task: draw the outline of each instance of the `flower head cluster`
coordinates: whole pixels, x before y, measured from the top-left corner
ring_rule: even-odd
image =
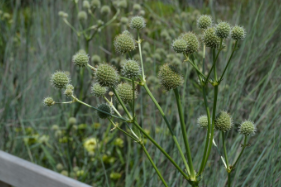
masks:
[[[122,74],[126,77],[132,79],[133,79],[137,78],[140,74],[140,67],[137,61],[133,60],[129,59],[131,60],[127,60],[122,67]]]
[[[217,130],[221,130],[219,131],[225,132],[230,130],[232,126],[232,121],[231,117],[227,112],[223,111],[221,111],[216,117],[215,122],[215,126]]]
[[[144,18],[140,16],[136,16],[132,18],[130,24],[130,26],[131,28],[139,30],[144,28],[146,25]]]
[[[87,66],[87,65],[89,61],[89,57],[84,50],[79,50],[79,52],[78,52],[74,55],[72,59],[73,63],[80,67],[84,67]]]
[[[127,33],[123,33],[117,36],[116,37],[114,42],[115,50],[120,53],[124,54],[128,52],[132,51],[136,48],[135,44],[136,46],[135,39],[132,37],[133,36]]]
[[[96,79],[98,83],[102,86],[112,87],[116,85],[117,84],[119,80],[119,76],[117,72],[114,67],[113,67],[108,64],[100,64],[97,68],[95,72]]]
[[[132,102],[135,97],[136,99],[136,91],[134,94],[134,91],[131,85],[127,83],[121,83],[117,86],[116,90],[121,99],[126,103]]]
[[[99,97],[100,97],[104,96],[107,90],[107,88],[102,86],[98,83],[94,83],[96,84],[93,84],[91,88],[91,92],[92,92],[94,96]]]
[[[210,16],[206,15],[202,15],[202,17],[201,15],[197,21],[197,26],[202,29],[207,29],[207,28],[212,26],[212,18]]]
[[[174,89],[183,84],[183,78],[180,74],[178,69],[174,66],[167,64],[165,64],[161,66],[160,69],[158,76],[163,87],[167,90]]]

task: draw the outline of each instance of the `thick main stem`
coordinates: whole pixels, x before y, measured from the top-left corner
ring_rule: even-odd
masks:
[[[180,146],[174,133],[166,116],[161,107],[158,103],[149,89],[145,83],[144,85],[143,85],[148,94],[156,106],[164,120],[170,132],[178,150],[179,150],[180,154],[185,165],[187,171],[190,176],[190,170],[184,155]]]
[[[141,145],[146,155],[153,167],[157,173],[159,177],[163,183],[165,187],[169,187],[168,186],[166,182],[159,171],[157,167],[150,156],[148,152],[142,142]]]
[[[190,176],[192,181],[196,180],[196,177],[195,172],[193,166],[191,155],[191,152],[189,146],[186,130],[184,119],[181,103],[179,93],[177,87],[174,91],[176,99],[180,121],[182,132],[183,137],[185,145],[188,161],[188,162],[190,169]]]

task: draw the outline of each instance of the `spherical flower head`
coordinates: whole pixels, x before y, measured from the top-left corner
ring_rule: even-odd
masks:
[[[122,74],[126,77],[132,79],[136,79],[140,74],[140,67],[138,63],[134,60],[127,60],[122,67]]]
[[[95,8],[99,8],[101,5],[100,0],[92,0],[91,3],[92,7]]]
[[[104,119],[105,119],[111,116],[110,113],[111,115],[112,111],[111,107],[107,104],[103,103],[102,105],[101,103],[98,107],[99,110],[97,111],[99,118]],[[105,111],[107,113],[104,113]],[[104,112],[102,112],[103,110]]]
[[[80,11],[78,14],[78,19],[81,20],[87,20],[87,13],[84,11]]]
[[[121,24],[126,25],[128,22],[128,18],[126,17],[122,17],[120,20]]]
[[[200,116],[197,121],[197,123],[200,127],[205,128],[209,127],[208,126],[208,119],[207,115],[202,115],[204,116]]]
[[[130,35],[123,33],[119,35],[115,38],[114,44],[115,48],[115,50],[119,53],[124,54],[131,51],[135,49],[135,42],[134,38]]]
[[[139,4],[134,4],[133,6],[133,10],[136,11],[137,11],[141,10],[141,5]]]
[[[113,87],[117,84],[119,80],[119,76],[116,70],[111,66],[107,64],[100,64],[97,68],[95,74],[97,82],[102,86]]]
[[[66,87],[66,89],[69,89],[73,91],[74,90],[74,86],[71,84],[67,84]]]
[[[188,32],[183,34],[179,37],[182,39],[186,41],[187,43],[186,53],[191,54],[198,51],[199,49],[199,41],[197,37],[194,33],[190,32]]]
[[[90,8],[90,4],[88,0],[84,0],[83,3],[83,8],[88,9]]]
[[[116,90],[121,99],[125,102],[123,103],[129,103],[133,101],[134,96],[135,94],[135,99],[136,97],[136,91],[134,94],[133,90],[132,86],[130,84],[126,83],[121,83],[117,86]]]
[[[219,38],[224,39],[228,37],[231,29],[230,24],[226,22],[221,22],[216,26],[215,31],[216,34]]]
[[[63,18],[67,18],[68,16],[68,14],[62,11],[59,11],[58,15]]]
[[[203,29],[207,29],[207,28],[212,26],[212,18],[208,15],[203,15],[199,17],[197,21],[197,24],[198,28]]]
[[[127,8],[127,1],[125,0],[121,0],[117,1],[118,4],[116,5],[120,8]]]
[[[221,111],[216,117],[215,122],[215,126],[217,130],[221,130],[219,131],[225,132],[230,130],[232,126],[232,121],[231,117],[227,112],[223,111]]]
[[[172,44],[172,46],[175,52],[180,53],[182,53],[186,51],[187,47],[187,42],[184,40],[179,38],[179,39],[174,40]]]
[[[101,14],[106,15],[110,14],[111,11],[109,6],[105,5],[103,7],[102,5],[100,12],[101,10]]]
[[[253,122],[248,120],[245,121],[240,125],[239,132],[242,134],[246,136],[250,136],[255,134],[256,128]]]
[[[97,23],[98,26],[100,26],[104,25],[104,22],[102,20],[98,20]]]
[[[90,155],[93,155],[94,154],[96,149],[98,146],[98,140],[95,138],[90,138],[86,139],[86,140],[83,145],[86,150],[87,150]]]
[[[64,94],[65,95],[69,97],[71,97],[73,94],[73,90],[71,89],[65,89]]]
[[[64,72],[60,71],[59,71],[55,72],[55,73],[51,75],[51,85],[56,88],[59,89],[65,88],[66,85],[70,83],[70,79],[68,75]]]
[[[174,66],[167,64],[165,64],[161,66],[160,69],[158,76],[163,87],[167,90],[174,89],[183,84],[183,78],[180,74],[177,68]]]
[[[238,26],[234,26],[231,31],[231,35],[232,39],[237,40],[243,40],[245,38],[246,34],[245,29],[242,27]]]
[[[99,97],[100,97],[104,96],[107,90],[107,88],[102,86],[98,83],[94,83],[96,84],[93,84],[91,88],[91,92],[92,92],[94,96]]]
[[[219,46],[220,40],[215,33],[215,28],[211,27],[211,28],[206,29],[203,36],[203,42],[205,43],[206,47],[215,48],[217,48]]]
[[[89,61],[89,57],[84,50],[81,50],[75,54],[72,59],[73,63],[80,67],[84,67],[87,66],[87,65]]]
[[[94,55],[91,57],[91,61],[95,64],[97,65],[98,64],[102,61],[101,60],[100,56],[96,55]]]
[[[45,106],[49,106],[49,107],[55,104],[55,102],[52,97],[46,97],[43,101],[43,102]]]
[[[76,124],[77,121],[75,117],[70,117],[68,120],[68,122],[71,126],[72,125]]]
[[[144,18],[140,16],[136,16],[132,18],[130,23],[130,27],[133,29],[135,29],[139,30],[145,27],[146,25]]]

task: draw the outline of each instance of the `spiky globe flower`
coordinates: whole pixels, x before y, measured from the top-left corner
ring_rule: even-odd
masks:
[[[174,40],[172,44],[172,46],[175,52],[180,53],[182,53],[186,51],[187,47],[187,42],[183,39],[179,39],[181,38]]]
[[[137,11],[141,10],[141,5],[139,4],[134,4],[133,6],[133,10],[136,11]]]
[[[43,102],[45,106],[49,106],[49,107],[55,104],[55,102],[52,97],[46,97],[43,101]]]
[[[110,106],[108,104],[104,103],[102,105],[101,103],[98,107],[99,110],[97,111],[99,118],[104,119],[108,118],[112,112],[112,110]],[[107,113],[104,113],[105,111]],[[104,112],[102,112],[103,110]],[[99,111],[100,110],[102,111]]]
[[[90,4],[88,0],[84,0],[83,3],[83,8],[88,9],[90,8]]]
[[[59,11],[58,15],[63,18],[67,18],[68,16],[68,14],[62,11]]]
[[[124,103],[132,102],[134,97],[133,98],[133,93],[134,95],[135,93],[135,97],[136,99],[136,92],[134,93],[133,90],[132,86],[130,84],[126,83],[121,83],[117,86],[116,90],[121,99],[125,102]]]
[[[100,64],[97,68],[95,74],[97,82],[102,86],[112,87],[116,85],[117,84],[119,80],[119,76],[117,72],[113,67],[108,64]]]
[[[183,84],[183,78],[180,74],[178,69],[174,66],[167,64],[165,64],[161,66],[160,69],[158,76],[163,87],[167,90],[174,89]]]
[[[97,65],[98,64],[102,61],[101,60],[100,56],[96,55],[94,55],[91,57],[91,61],[95,64]]]
[[[95,8],[99,8],[101,5],[100,0],[92,0],[91,3],[92,7]]]
[[[215,28],[211,27],[211,28],[206,29],[203,36],[203,42],[205,43],[206,47],[215,48],[217,48],[219,46],[220,40],[215,33]]]
[[[128,22],[128,18],[126,17],[122,17],[120,20],[120,22],[124,25],[126,25]]]
[[[179,37],[182,39],[186,41],[187,43],[186,53],[191,54],[198,51],[199,47],[199,41],[197,37],[194,33],[190,32],[188,32],[183,34]]]
[[[240,125],[239,132],[242,134],[246,136],[250,136],[255,134],[256,128],[253,122],[248,120],[245,121]]]
[[[84,11],[80,11],[78,14],[78,19],[81,20],[87,20],[87,13]]]
[[[198,28],[204,29],[208,29],[207,28],[212,26],[212,18],[208,15],[203,15],[199,17],[197,21],[197,24]]]
[[[197,123],[200,127],[205,128],[209,127],[208,126],[208,119],[207,115],[202,115],[204,116],[200,116],[197,120]]]
[[[118,53],[120,53],[124,54],[131,51],[135,49],[135,39],[130,35],[125,33],[121,33],[123,34],[118,35],[115,39],[114,43],[115,49]]]
[[[140,16],[136,16],[132,18],[130,24],[130,26],[131,28],[139,30],[145,27],[146,25],[144,18]]]
[[[89,61],[89,57],[84,50],[78,50],[80,51],[76,53],[72,58],[73,63],[80,67],[84,67],[87,66],[87,65]]]
[[[65,88],[68,89],[74,90],[74,86],[71,84],[67,84]]]
[[[243,40],[245,38],[246,34],[246,33],[243,27],[237,26],[237,25],[233,27],[231,31],[231,35],[232,39],[237,40]]]
[[[58,89],[66,88],[65,87],[66,85],[70,83],[70,79],[68,75],[64,72],[60,71],[59,71],[55,72],[55,73],[51,75],[51,77],[50,81],[52,86]]]
[[[68,119],[68,123],[72,125],[76,124],[77,121],[75,117],[71,117]]]
[[[71,97],[73,94],[73,90],[71,89],[67,89],[64,91],[64,95],[69,96],[67,97]]]
[[[107,88],[102,86],[98,83],[94,83],[96,84],[93,84],[91,88],[91,92],[92,92],[94,96],[99,97],[100,97],[104,96],[107,90]]]
[[[232,121],[231,117],[227,112],[223,111],[221,111],[216,117],[215,122],[215,126],[217,130],[221,130],[219,131],[225,132],[230,130],[232,126]]]
[[[139,63],[134,60],[127,60],[122,67],[122,74],[126,77],[128,78],[133,79],[137,78],[140,74],[140,68]]]
[[[216,35],[220,38],[224,39],[228,37],[231,29],[230,24],[226,22],[221,22],[216,26],[215,31]]]
[[[101,14],[108,15],[110,12],[111,11],[109,6],[105,5],[103,7],[102,5],[100,12],[101,10]]]

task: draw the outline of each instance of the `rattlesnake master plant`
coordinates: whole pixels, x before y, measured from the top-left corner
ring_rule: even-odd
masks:
[[[73,86],[69,84],[70,80],[68,76],[62,72],[57,72],[51,76],[51,83],[56,88],[65,89],[66,95],[71,97],[72,101],[62,102],[55,102],[50,96],[44,99],[45,106],[52,106],[55,104],[68,104],[77,102],[93,109],[97,110],[99,118],[109,121],[112,125],[114,130],[120,131],[140,145],[164,186],[169,186],[151,157],[145,146],[143,137],[146,137],[173,165],[178,172],[193,186],[198,186],[210,155],[213,143],[216,142],[214,134],[216,129],[217,133],[221,133],[223,151],[223,155],[219,155],[222,159],[221,164],[226,170],[228,174],[228,186],[231,186],[231,174],[234,170],[237,170],[236,165],[247,145],[247,138],[255,133],[256,129],[254,123],[248,120],[243,122],[239,129],[240,134],[244,136],[244,141],[242,150],[237,158],[231,165],[228,159],[225,141],[226,140],[227,132],[231,130],[232,124],[236,120],[231,118],[231,114],[223,111],[217,113],[218,90],[227,68],[237,48],[237,43],[245,37],[245,32],[243,28],[238,26],[231,27],[227,22],[221,22],[212,27],[212,18],[207,15],[202,15],[197,21],[197,25],[201,29],[199,34],[203,34],[202,40],[202,44],[199,43],[198,34],[192,32],[178,33],[178,37],[172,42],[172,47],[176,53],[182,54],[185,59],[182,63],[187,63],[192,66],[198,77],[199,82],[198,87],[202,93],[204,104],[206,114],[199,117],[197,123],[201,130],[206,132],[205,144],[200,147],[204,150],[202,155],[200,165],[194,166],[190,145],[187,134],[186,126],[191,124],[185,124],[185,121],[179,91],[184,84],[191,84],[191,81],[183,79],[181,69],[171,63],[164,63],[159,66],[158,80],[154,77],[150,77],[146,80],[143,57],[142,56],[142,40],[140,36],[140,31],[145,25],[144,18],[138,16],[132,18],[130,22],[131,28],[137,30],[137,36],[135,36],[127,30],[116,36],[114,44],[116,52],[126,55],[131,56],[137,46],[140,60],[140,64],[131,58],[126,60],[121,69],[122,76],[120,76],[118,71],[110,64],[102,63],[95,67],[90,66],[88,56],[85,52],[79,52],[73,56],[73,62],[81,68],[87,67],[95,73],[94,82],[91,88],[94,97],[99,97],[103,104],[101,104],[96,107],[90,105],[75,96]],[[144,89],[151,99],[159,111],[165,122],[182,160],[184,169],[178,165],[175,161],[138,123],[140,116],[135,110],[137,90]],[[147,86],[147,81],[153,81],[155,85],[159,82],[167,92],[173,90],[177,107],[179,120],[183,141],[183,145],[179,144],[178,139],[175,135],[172,127],[163,110]],[[230,39],[229,34],[234,41],[231,56],[227,59],[227,63],[220,72],[216,66],[220,64],[218,57],[223,48],[224,43],[228,44],[227,39]],[[211,68],[207,68],[207,72],[203,73],[200,67],[206,66],[205,57],[205,51],[210,51],[213,57]],[[130,123],[135,127],[124,130],[119,124]],[[211,95],[208,93],[214,90],[212,111],[209,110]],[[145,53],[150,50],[149,42],[144,45]],[[93,1],[91,6],[97,7],[100,6],[99,1]],[[203,49],[203,56],[195,54],[201,49]],[[108,89],[110,100],[105,96]],[[120,104],[122,108],[116,107],[116,103]],[[159,62],[161,59],[160,50],[159,52]],[[134,9],[138,10],[137,5]]]

